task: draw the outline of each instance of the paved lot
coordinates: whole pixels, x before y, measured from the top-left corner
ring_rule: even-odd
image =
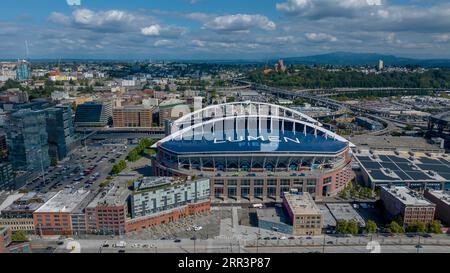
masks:
[[[113,164],[126,157],[128,151],[132,148],[124,144],[118,144],[113,146],[107,145],[96,144],[76,149],[67,159],[55,166],[50,167],[45,173],[44,180],[42,176],[30,182],[25,186],[28,190],[40,192],[58,191],[66,187],[72,187],[76,189],[82,188],[89,189],[96,189],[104,178],[108,176]]]

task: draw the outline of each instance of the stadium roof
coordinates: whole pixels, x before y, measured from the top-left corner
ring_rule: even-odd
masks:
[[[256,136],[249,135],[248,130],[239,135],[234,137],[228,136],[219,138],[187,139],[175,139],[164,142],[159,146],[162,148],[178,154],[189,153],[206,153],[210,154],[219,153],[269,153],[273,152],[282,153],[318,153],[335,154],[341,152],[347,147],[347,143],[331,138],[327,138],[323,136],[315,136],[311,134],[305,135],[301,133],[296,133],[289,131],[284,132],[280,131]]]

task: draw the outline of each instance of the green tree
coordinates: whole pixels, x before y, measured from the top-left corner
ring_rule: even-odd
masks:
[[[354,220],[350,220],[347,224],[347,229],[348,233],[353,234],[353,235],[358,234],[359,230],[358,223]]]
[[[431,224],[429,225],[428,230],[429,233],[441,234],[442,232],[441,226],[441,222],[438,220],[433,220]]]
[[[112,173],[116,175],[123,171],[125,168],[126,170],[127,165],[125,161],[123,160],[120,161],[112,167]]]
[[[348,222],[344,220],[337,220],[336,225],[336,229],[335,229],[337,234],[347,234],[348,232]]]
[[[396,221],[392,221],[390,224],[386,225],[386,230],[387,232],[395,234],[404,233],[404,231],[403,227],[399,225]]]
[[[11,240],[15,242],[21,242],[28,241],[28,236],[26,232],[24,231],[18,230],[20,231],[16,231],[12,232]]]
[[[365,229],[366,233],[371,234],[376,233],[377,231],[377,227],[376,223],[372,220],[368,220],[366,223]]]

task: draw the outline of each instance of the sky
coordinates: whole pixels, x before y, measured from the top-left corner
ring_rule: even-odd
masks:
[[[303,56],[341,51],[350,52],[390,54],[404,57],[423,58],[450,58],[450,0],[119,0],[0,0],[0,58],[57,58],[120,59],[262,59]]]

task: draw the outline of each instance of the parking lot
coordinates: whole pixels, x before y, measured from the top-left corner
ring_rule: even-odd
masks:
[[[205,239],[212,238],[219,236],[221,219],[231,218],[231,210],[218,211],[214,210],[209,213],[192,216],[187,217],[178,221],[152,227],[141,231],[128,233],[125,237],[128,239],[147,240],[173,240],[179,238],[179,239],[183,238],[188,239],[195,237],[199,239]],[[200,227],[202,229],[195,231],[192,227],[195,225]]]
[[[89,189],[94,188],[98,186],[104,178],[106,178],[111,170],[111,166],[120,160],[125,158],[130,148],[125,144],[107,145],[97,144],[93,144],[85,147],[78,148],[71,153],[66,160],[62,161],[56,166],[51,166],[44,174],[30,182],[26,186],[27,190],[39,192],[58,191],[65,188],[82,189],[80,188]]]

